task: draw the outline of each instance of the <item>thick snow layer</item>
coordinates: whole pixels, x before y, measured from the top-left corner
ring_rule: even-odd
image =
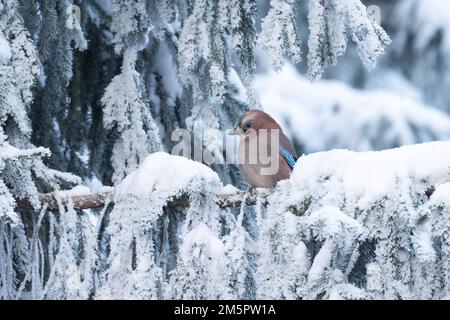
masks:
[[[354,152],[346,150],[335,150],[311,154],[300,158],[288,183],[297,190],[308,190],[316,187],[321,188],[320,183],[326,180],[335,181],[335,185],[329,185],[329,192],[343,192],[347,202],[351,203],[362,209],[368,208],[376,202],[381,200],[387,195],[397,192],[399,187],[408,187],[412,184],[422,185],[424,187],[443,183],[449,178],[450,170],[450,142],[432,142],[376,152]],[[334,200],[330,195],[330,204]]]
[[[282,126],[287,133],[307,152],[323,151],[332,148],[346,148],[357,151],[378,150],[422,142],[450,139],[450,116],[433,108],[416,102],[410,98],[385,90],[363,91],[353,89],[341,82],[329,81],[322,81],[311,83],[300,75],[292,65],[287,65],[280,73],[270,72],[257,77],[255,87],[259,93],[264,110],[273,116]]]
[[[10,46],[8,42],[4,37],[1,31],[0,32],[0,65],[8,63],[11,58],[12,54],[11,55],[11,50]]]
[[[143,195],[153,191],[156,189],[160,192],[170,195],[174,195],[181,190],[188,190],[194,180],[202,180],[206,183],[208,182],[212,183],[212,189],[219,179],[217,174],[205,165],[183,157],[171,155],[163,152],[158,152],[148,156],[140,166],[140,167],[127,177],[124,180],[118,187],[118,194],[126,194]]]

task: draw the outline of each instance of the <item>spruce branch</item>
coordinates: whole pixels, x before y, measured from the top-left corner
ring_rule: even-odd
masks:
[[[258,192],[253,189],[241,191],[231,194],[221,194],[217,196],[216,203],[220,209],[239,207],[244,204],[246,206],[257,205],[259,196],[262,205],[268,205],[268,197],[271,193],[270,189],[264,190],[264,192]],[[62,206],[67,206],[70,202],[75,210],[90,209],[95,209],[104,207],[105,205],[114,206],[115,202],[114,191],[109,191],[83,195],[69,196],[60,196]],[[47,205],[48,211],[58,211],[58,205],[56,195],[52,193],[48,193],[44,194],[40,194],[39,197],[41,203]],[[182,196],[176,197],[169,200],[167,207],[174,208],[183,208],[189,206],[189,195],[183,194]],[[30,199],[26,198],[24,199],[16,199],[16,204],[19,209],[33,209]]]

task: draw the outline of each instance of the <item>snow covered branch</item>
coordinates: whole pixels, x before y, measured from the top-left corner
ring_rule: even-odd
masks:
[[[245,206],[257,205],[259,196],[260,204],[266,206],[268,203],[267,197],[272,193],[270,189],[265,189],[263,193],[258,193],[253,189],[248,190],[240,190],[235,193],[229,194],[222,194],[217,197],[216,202],[217,206],[221,209]],[[101,208],[106,205],[111,207],[115,204],[113,191],[109,191],[82,195],[69,196],[61,198],[61,203],[65,208],[70,202],[74,210],[95,209]],[[59,210],[57,197],[52,193],[46,193],[39,196],[40,201],[43,205],[47,205],[47,209],[50,211],[57,211]],[[172,199],[167,203],[167,207],[172,208],[185,208],[189,206],[189,194],[184,194]],[[21,209],[32,209],[32,204],[29,199],[16,199],[17,206]],[[426,190],[425,194],[428,198],[433,194],[435,189],[433,185]]]
[[[113,204],[112,200],[113,196],[113,192],[104,192],[100,193],[82,195],[63,197],[61,200],[61,204],[66,207],[69,203],[73,203],[73,208],[78,210],[87,209],[91,209],[100,208],[104,206],[109,203]],[[47,205],[48,210],[53,211],[58,211],[58,204],[57,197],[52,193],[47,193],[45,194],[40,194],[39,199],[42,205]],[[26,198],[27,199],[16,199],[17,207],[21,209],[30,209],[33,207],[30,201]]]
[[[111,206],[115,204],[113,191],[106,192],[102,192],[89,194],[60,197],[62,206],[67,207],[70,202],[74,210],[93,209],[101,208],[106,205]],[[255,190],[251,189],[247,191],[240,190],[231,194],[222,194],[217,197],[216,202],[217,206],[222,209],[226,208],[239,207],[243,205],[247,206],[256,205],[259,197],[262,205],[267,205],[267,197],[271,194],[270,190],[265,190],[265,193],[257,193]],[[53,192],[39,195],[40,203],[47,205],[47,209],[51,211],[59,211],[57,196]],[[167,204],[167,207],[172,208],[184,208],[189,206],[189,194],[184,194],[170,200]],[[17,206],[21,209],[32,209],[32,204],[29,199],[16,199]]]

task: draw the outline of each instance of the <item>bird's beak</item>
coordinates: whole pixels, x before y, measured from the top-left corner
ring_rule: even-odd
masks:
[[[243,130],[239,128],[239,120],[234,127],[233,129],[229,129],[228,131],[228,135],[239,135],[244,133]]]
[[[239,135],[243,134],[243,133],[242,129],[241,129],[237,127],[236,127],[232,129],[229,129],[228,131],[228,135]]]

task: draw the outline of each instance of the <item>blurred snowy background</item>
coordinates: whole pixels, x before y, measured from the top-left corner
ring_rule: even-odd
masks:
[[[337,65],[328,69],[320,81],[310,82],[306,76],[306,54],[303,58],[303,62],[297,65],[287,64],[280,73],[272,72],[270,59],[262,50],[258,51],[257,60],[258,72],[255,86],[260,97],[263,108],[280,122],[295,142],[297,149],[307,153],[328,150],[334,148],[346,148],[357,151],[378,150],[429,141],[450,139],[450,0],[401,0],[371,1],[363,0],[365,6],[376,6],[379,10],[382,26],[392,39],[392,43],[386,48],[386,53],[379,58],[376,69],[369,73],[359,60],[353,44],[344,56],[339,58]],[[308,27],[306,23],[307,9],[299,11],[300,30],[306,39]],[[260,3],[260,11],[267,10],[267,4]]]

